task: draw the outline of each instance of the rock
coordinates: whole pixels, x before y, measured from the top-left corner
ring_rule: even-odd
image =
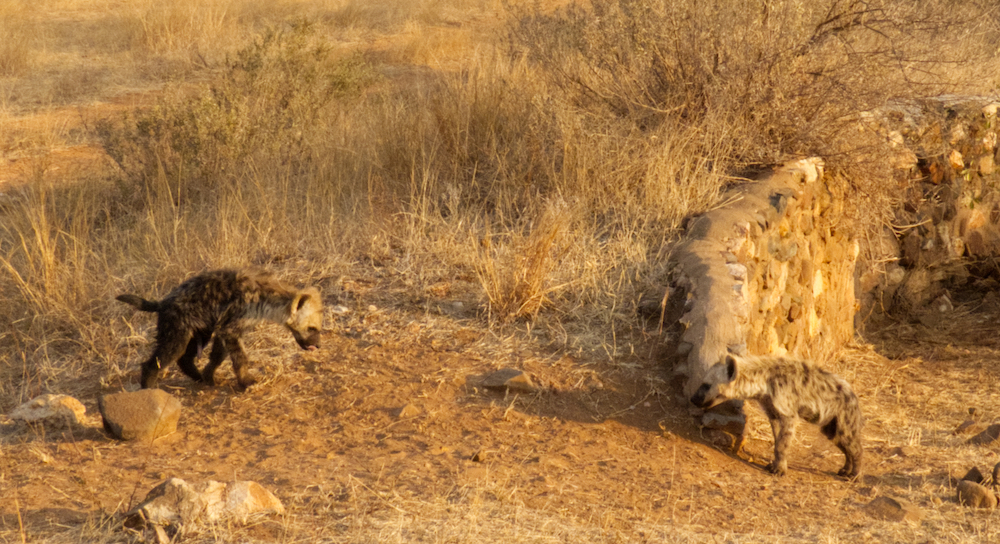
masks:
[[[983,176],[987,176],[993,174],[995,170],[994,159],[993,154],[984,154],[979,158],[978,163],[978,172]]]
[[[709,444],[721,450],[730,451],[737,454],[742,450],[745,440],[745,434],[739,435],[732,433],[722,429],[714,429],[704,428],[701,432],[702,438]]]
[[[208,481],[192,485],[179,478],[170,478],[151,490],[139,505],[125,515],[130,525],[142,525],[167,526],[177,530],[186,530],[202,524],[229,521],[244,523],[249,516],[256,514],[284,514],[284,508],[280,500],[256,482],[240,481],[227,484],[214,481]]]
[[[992,474],[992,482],[994,487],[1000,486],[1000,461],[994,467]]]
[[[723,403],[702,414],[700,418],[700,423],[704,429],[702,433],[710,443],[718,447],[738,453],[742,448],[746,438],[746,417],[743,411],[743,401],[737,400],[731,400]]]
[[[99,398],[99,406],[105,430],[114,437],[123,440],[136,440],[149,441],[175,432],[181,411],[181,402],[161,389],[145,389],[134,392],[125,392],[106,395]]]
[[[954,307],[948,296],[943,294],[933,301],[932,306],[936,310],[941,313],[949,313],[954,311]]]
[[[1000,424],[992,424],[985,430],[969,439],[968,443],[976,445],[987,445],[996,442],[1000,436]]]
[[[958,426],[953,432],[954,435],[963,434],[967,433],[972,432],[976,422],[972,420],[966,420]]]
[[[509,368],[504,368],[491,373],[484,376],[482,381],[481,386],[487,389],[504,391],[505,390],[518,393],[530,394],[538,391],[529,376],[520,370]]]
[[[981,508],[994,509],[997,505],[997,499],[993,492],[976,482],[963,479],[956,484],[957,501],[964,506],[976,508]]]
[[[913,448],[908,446],[898,446],[889,450],[889,457],[897,456],[902,458],[913,457],[917,451]]]
[[[984,477],[977,467],[973,467],[962,477],[961,481],[970,481],[975,483],[980,484],[984,481]]]
[[[864,507],[866,513],[873,518],[888,521],[892,521],[896,522],[903,521],[918,522],[923,519],[924,515],[920,509],[906,502],[884,496],[880,496],[873,500]]]
[[[485,450],[480,450],[474,454],[471,458],[472,462],[481,463],[486,462],[489,457],[491,456],[489,451]]]
[[[964,168],[964,158],[960,152],[956,150],[952,150],[948,156],[948,161],[950,166],[957,171],[962,171]]]
[[[420,408],[412,404],[408,403],[398,410],[395,416],[402,419],[407,418],[415,417],[421,414]]]
[[[76,425],[83,425],[86,409],[77,399],[66,395],[58,394],[46,394],[37,397],[15,408],[9,415],[10,419],[30,423],[34,423],[56,427],[70,427]]]

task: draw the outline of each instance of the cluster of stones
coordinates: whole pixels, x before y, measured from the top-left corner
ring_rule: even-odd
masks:
[[[996,166],[1000,160],[1000,132],[997,103],[969,102],[951,104],[935,100],[918,109],[889,112],[881,123],[887,127],[887,136],[901,152],[897,166],[904,174],[900,184],[902,206],[895,211],[894,230],[886,229],[880,239],[871,241],[872,258],[865,270],[859,272],[859,285],[863,307],[894,309],[905,312],[925,309],[945,293],[944,285],[950,281],[967,279],[975,262],[1000,254],[1000,172]]]
[[[209,481],[191,484],[176,478],[170,478],[149,492],[144,501],[125,515],[126,525],[136,528],[141,526],[155,532],[158,542],[169,542],[175,535],[201,529],[207,524],[222,522],[245,522],[248,517],[257,514],[283,514],[284,506],[274,495],[256,483],[243,481],[228,483]],[[111,437],[121,440],[150,442],[175,432],[181,413],[181,404],[178,399],[161,389],[147,389],[138,391],[115,393],[100,397],[98,404],[103,428]],[[68,395],[44,394],[16,407],[9,415],[11,420],[28,426],[39,426],[55,430],[78,427],[89,427],[98,425],[87,418],[85,406],[78,400]]]
[[[732,188],[722,198],[723,205],[689,221],[685,237],[673,254],[675,277],[669,311],[684,326],[676,349],[680,359],[674,370],[684,381],[684,395],[689,398],[699,386],[707,370],[730,352],[738,354],[793,354],[806,357],[821,355],[841,346],[853,337],[855,308],[854,271],[859,246],[848,232],[838,229],[844,214],[843,198],[834,198],[820,159],[814,158],[790,162],[754,182]],[[741,445],[745,418],[739,404],[699,415],[703,427],[722,430],[727,435],[709,439],[734,447]]]

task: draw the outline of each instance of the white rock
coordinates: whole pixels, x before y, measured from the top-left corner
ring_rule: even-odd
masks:
[[[138,518],[148,524],[175,526],[179,529],[189,529],[202,524],[224,521],[244,522],[252,514],[283,514],[285,510],[281,502],[270,492],[255,482],[240,481],[227,484],[211,480],[192,485],[179,478],[170,478],[151,490],[141,504],[127,514],[131,518]]]
[[[35,398],[19,406],[8,415],[11,419],[19,421],[58,424],[83,424],[86,408],[76,399],[67,395],[55,394],[46,394]]]

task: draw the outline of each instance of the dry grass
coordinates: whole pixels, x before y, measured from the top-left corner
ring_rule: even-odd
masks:
[[[197,270],[226,266],[266,265],[294,281],[314,281],[344,301],[366,309],[369,294],[338,281],[356,267],[388,290],[383,307],[421,306],[429,314],[444,295],[473,307],[467,317],[500,338],[629,367],[646,344],[636,307],[643,294],[663,288],[666,255],[684,217],[710,207],[723,187],[762,165],[800,154],[823,154],[834,169],[850,172],[861,207],[878,218],[892,201],[881,162],[887,144],[856,121],[869,109],[942,92],[980,92],[994,83],[969,76],[992,69],[997,15],[973,2],[772,2],[736,8],[724,1],[656,2],[593,0],[585,8],[470,0],[251,0],[175,1],[43,0],[40,10],[18,1],[0,6],[0,184],[0,245],[0,411],[41,392],[73,391],[75,376],[95,376],[104,385],[127,383],[142,338],[141,326],[112,300],[119,291],[161,293]],[[411,503],[358,490],[365,501],[394,503],[385,515],[347,520],[358,540],[475,541],[499,534],[508,541],[629,540],[639,533],[608,531],[608,523],[630,524],[625,513],[583,520],[495,498],[514,491],[468,488],[452,499],[424,497]],[[902,439],[926,446],[929,426],[887,409],[875,426],[889,444]],[[98,145],[112,166],[82,170],[60,160],[67,147]],[[699,542],[709,531],[692,511],[685,533],[646,519],[648,534]],[[113,540],[99,523],[66,540]],[[143,93],[154,107],[121,107],[132,92]],[[30,127],[23,118],[56,111],[74,111]],[[864,388],[882,404],[892,384],[874,383]],[[775,536],[764,529],[731,537],[753,542]],[[988,534],[996,529],[973,524],[960,527]],[[836,534],[819,530],[810,535],[835,542]],[[317,524],[303,515],[287,523]]]

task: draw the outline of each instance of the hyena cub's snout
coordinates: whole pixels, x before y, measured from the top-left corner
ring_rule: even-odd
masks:
[[[699,408],[708,408],[712,406],[713,400],[708,396],[711,388],[711,384],[701,384],[701,386],[690,399],[690,402],[695,406]]]
[[[689,400],[695,406],[699,408],[706,409],[710,408],[728,400],[722,393],[721,389],[722,385],[731,382],[735,377],[736,371],[735,362],[731,359],[725,364],[714,365],[708,372],[705,377],[705,381]]]

